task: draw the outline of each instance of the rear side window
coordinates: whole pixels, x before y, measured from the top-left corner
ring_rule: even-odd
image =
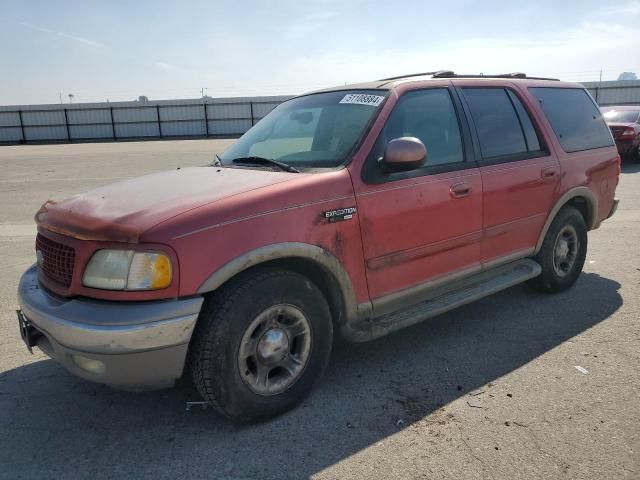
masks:
[[[584,89],[579,89],[544,87],[529,87],[530,91],[539,102],[555,133],[564,151],[573,152],[609,146],[613,145],[613,140],[611,134],[602,117],[600,111]]]
[[[526,110],[518,98],[512,93],[503,88],[462,88],[463,93],[473,119],[478,137],[483,160],[496,160],[501,161],[518,160],[534,156],[538,156],[541,152],[540,142],[532,122]]]
[[[510,98],[517,112],[525,137],[529,151],[540,151],[541,149],[539,140],[531,120],[520,100],[517,98],[513,92],[507,91]]]

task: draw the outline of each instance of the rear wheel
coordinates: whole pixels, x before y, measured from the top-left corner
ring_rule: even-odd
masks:
[[[542,273],[537,277],[529,281],[529,285],[538,290],[551,293],[563,291],[574,284],[582,270],[586,256],[587,246],[587,229],[585,221],[581,213],[573,207],[567,206],[560,210],[551,224],[538,254],[535,258],[542,267]]]
[[[328,305],[320,290],[308,279],[296,273],[278,269],[265,269],[242,275],[206,300],[195,332],[190,355],[191,373],[197,388],[205,400],[234,421],[246,422],[278,415],[293,407],[305,397],[322,374],[328,361],[332,345],[332,323]]]

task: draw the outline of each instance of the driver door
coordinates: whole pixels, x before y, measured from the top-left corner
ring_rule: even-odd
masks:
[[[470,145],[468,131],[461,128],[463,120],[457,97],[448,87],[408,91],[399,98],[364,165],[362,175],[363,183],[358,182],[356,188],[357,204],[361,227],[368,284],[375,312],[384,310],[385,300],[402,298],[402,293],[409,293],[435,279],[443,280],[480,269],[480,249],[482,234],[482,185],[479,171],[470,154],[465,156],[465,145]],[[427,159],[424,166],[413,171],[386,173],[380,164],[387,141],[404,136],[416,137],[424,143],[427,151]]]

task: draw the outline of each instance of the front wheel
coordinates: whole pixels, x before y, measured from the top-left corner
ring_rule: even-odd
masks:
[[[537,277],[529,281],[529,285],[538,290],[551,293],[560,292],[569,288],[575,283],[582,270],[585,261],[587,248],[587,229],[585,221],[581,213],[573,207],[565,206],[558,213],[552,222],[545,237],[541,248],[535,259],[542,267],[542,273]]]
[[[247,422],[278,415],[293,407],[308,394],[325,369],[332,347],[332,322],[328,305],[320,290],[308,279],[296,273],[279,269],[263,269],[242,275],[206,300],[194,335],[191,354],[191,372],[196,386],[205,400],[234,421]]]

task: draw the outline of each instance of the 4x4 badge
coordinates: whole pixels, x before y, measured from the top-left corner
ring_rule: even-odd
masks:
[[[329,223],[333,223],[346,220],[352,219],[357,212],[357,207],[348,207],[346,208],[340,209],[323,212],[323,217],[327,219]]]

